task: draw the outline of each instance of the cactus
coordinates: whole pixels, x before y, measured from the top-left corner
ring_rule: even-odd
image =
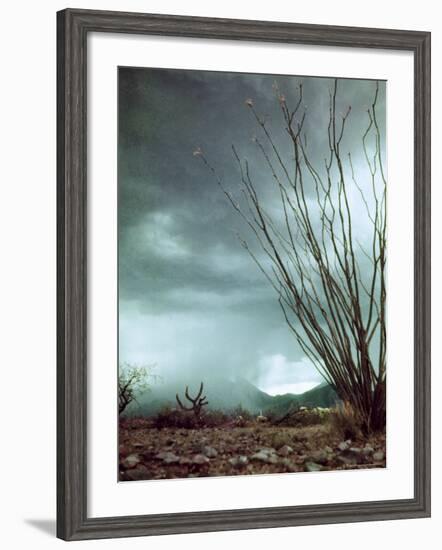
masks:
[[[186,386],[185,393],[186,399],[193,405],[185,407],[180,399],[178,394],[176,394],[176,399],[178,404],[182,410],[189,411],[193,411],[198,421],[201,414],[202,408],[208,404],[206,396],[202,396],[203,388],[203,382],[201,382],[199,390],[197,394],[194,398],[190,396],[188,386]]]

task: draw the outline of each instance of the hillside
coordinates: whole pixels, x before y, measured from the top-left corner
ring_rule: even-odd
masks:
[[[336,393],[330,385],[324,383],[302,394],[287,394],[272,396],[261,390],[243,378],[238,378],[231,380],[219,377],[214,377],[205,381],[204,392],[209,402],[208,408],[229,411],[240,406],[254,414],[269,412],[284,414],[289,408],[298,406],[319,407],[329,407],[334,405],[337,401]],[[138,398],[137,402],[128,408],[124,416],[149,416],[156,413],[165,406],[176,407],[176,393],[183,397],[185,385],[181,383],[174,384],[157,384]],[[189,385],[189,391],[191,395],[198,389],[199,383]]]

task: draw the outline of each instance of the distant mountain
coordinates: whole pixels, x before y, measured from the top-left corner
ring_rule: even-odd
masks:
[[[332,386],[325,382],[312,389],[298,396],[301,406],[316,407],[331,407],[337,404],[339,400],[335,390]]]
[[[209,402],[208,408],[229,411],[240,406],[254,414],[270,412],[283,415],[289,408],[299,406],[318,407],[330,407],[338,402],[338,398],[333,388],[325,382],[302,394],[287,394],[272,396],[261,390],[243,378],[237,378],[233,380],[220,377],[214,377],[204,381],[204,392]],[[133,403],[124,414],[128,416],[150,416],[166,406],[173,407],[177,406],[175,394],[178,393],[184,404],[186,402],[184,395],[185,385],[181,383],[171,383],[167,384],[157,384],[138,398],[137,403]],[[199,388],[199,381],[189,385],[189,392],[191,396],[195,395]]]
[[[315,407],[331,407],[338,403],[339,399],[334,389],[328,383],[322,383],[314,388],[301,394],[295,394],[289,393],[281,395],[269,396],[271,401],[266,409],[267,411],[271,411],[277,414],[283,414],[289,410],[289,408],[298,406]]]

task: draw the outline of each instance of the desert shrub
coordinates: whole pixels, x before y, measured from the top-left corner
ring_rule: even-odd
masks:
[[[263,411],[263,416],[267,419],[268,423],[272,424],[276,424],[279,422],[277,421],[281,419],[281,414],[277,411],[273,409],[268,409]]]
[[[202,415],[201,420],[201,424],[205,427],[215,427],[223,425],[231,421],[231,417],[223,411],[219,410],[208,410]]]
[[[165,407],[158,412],[153,418],[153,426],[159,429],[172,427],[177,428],[193,429],[199,427],[198,419],[192,412],[175,409],[169,407]]]
[[[331,414],[330,409],[321,407],[309,408],[301,407],[300,409],[289,412],[285,415],[273,415],[268,417],[272,424],[277,425],[291,427],[300,427],[311,426],[321,424],[325,424],[328,420]]]
[[[127,407],[137,401],[137,397],[143,393],[150,391],[150,384],[155,381],[160,380],[159,376],[153,373],[155,365],[140,366],[127,363],[120,363],[118,373],[118,397],[119,415],[126,411]]]
[[[151,426],[151,423],[149,419],[145,417],[129,417],[119,416],[119,424],[120,428],[130,430],[134,429],[147,428]]]
[[[362,435],[362,421],[356,410],[347,402],[343,402],[331,410],[329,417],[329,421],[332,427],[337,433],[338,435],[344,439],[356,439]]]
[[[251,421],[254,419],[254,415],[248,410],[244,408],[240,403],[239,405],[232,409],[230,413],[231,417],[234,419],[241,417],[247,422]]]
[[[186,411],[179,409],[174,409],[169,407],[165,407],[156,414],[153,418],[153,426],[159,429],[171,427],[172,428],[195,429],[205,427],[215,427],[223,425],[230,421],[229,415],[219,410],[212,410],[206,411],[198,417],[191,411]]]
[[[320,424],[324,424],[328,418],[329,414],[328,409],[316,408],[301,410],[293,416],[293,426],[308,426]]]

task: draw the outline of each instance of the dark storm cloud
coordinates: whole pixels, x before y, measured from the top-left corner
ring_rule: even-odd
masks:
[[[244,100],[252,99],[260,116],[264,116],[284,156],[289,159],[290,150],[282,124],[282,115],[272,87],[275,81],[289,103],[295,103],[301,81],[304,88],[304,104],[307,108],[306,131],[314,162],[321,165],[327,151],[328,95],[333,81],[323,79],[155,69],[119,68],[119,266],[120,320],[120,359],[157,362],[161,369],[200,370],[223,361],[226,369],[259,381],[261,367],[271,357],[279,357],[278,361],[302,361],[302,354],[285,325],[275,296],[267,281],[240,244],[237,234],[251,240],[251,235],[244,222],[229,204],[207,167],[191,153],[200,146],[229,190],[238,194],[239,171],[231,150],[234,144],[241,157],[249,162],[251,173],[260,194],[271,209],[274,194],[270,175],[252,137],[260,131]],[[374,83],[350,80],[339,83],[338,110],[345,112],[350,103],[354,112],[343,147],[360,155],[360,139],[368,120],[361,115],[371,102],[374,90]],[[164,346],[175,347],[175,353],[163,350]],[[186,327],[194,327],[194,333],[189,333]]]

